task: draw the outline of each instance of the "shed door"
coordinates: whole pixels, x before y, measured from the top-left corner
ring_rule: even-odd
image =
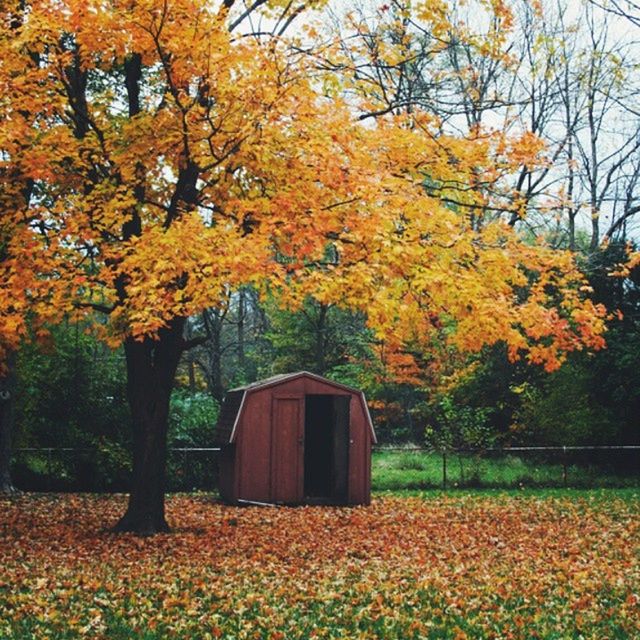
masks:
[[[303,458],[304,398],[300,397],[273,397],[272,420],[272,461],[271,488],[272,500],[278,502],[297,502],[302,500],[303,488]]]
[[[334,417],[335,421],[334,426],[333,449],[333,483],[332,492],[334,497],[339,500],[347,501],[348,490],[349,449],[350,439],[350,396],[334,396],[333,403]]]

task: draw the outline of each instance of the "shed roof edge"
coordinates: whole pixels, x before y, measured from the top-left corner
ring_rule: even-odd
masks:
[[[247,394],[246,389],[243,393],[242,399],[236,415],[231,433],[228,441],[230,444],[234,442],[237,428],[240,418],[242,414]]]
[[[258,389],[262,389],[290,381],[299,377],[309,377],[321,382],[324,382],[354,393],[361,393],[361,390],[355,388],[308,371],[304,370],[287,374],[280,374],[243,386],[230,389],[229,392],[236,391],[252,391]]]
[[[308,377],[320,382],[326,383],[349,392],[359,397],[361,402],[370,431],[373,444],[377,443],[377,439],[373,423],[364,393],[363,391],[329,379],[308,371],[301,371],[293,373],[275,376],[243,387],[239,387],[229,390],[237,392],[242,391],[243,395],[242,400],[235,419],[231,434],[228,441],[231,445],[235,440],[237,428],[242,414],[247,396],[251,392],[261,390],[287,382],[300,377]]]

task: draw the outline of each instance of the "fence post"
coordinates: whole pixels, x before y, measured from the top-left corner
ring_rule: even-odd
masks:
[[[443,484],[443,489],[447,489],[447,465],[446,450],[442,449],[442,462]]]
[[[188,452],[187,448],[183,448],[183,469],[181,487],[181,491],[189,491],[188,480],[189,471],[188,460]]]
[[[563,485],[566,489],[568,481],[567,474],[567,450],[566,446],[563,446],[563,453],[562,457],[563,461]]]
[[[47,452],[47,486],[49,491],[53,490],[52,489],[52,449],[48,447]]]

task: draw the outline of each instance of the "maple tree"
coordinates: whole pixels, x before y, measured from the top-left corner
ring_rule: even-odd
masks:
[[[538,163],[541,144],[533,135],[475,130],[472,139],[443,134],[435,117],[420,110],[398,113],[385,109],[355,74],[332,72],[317,61],[312,28],[288,38],[283,30],[300,12],[278,2],[255,2],[249,11],[203,0],[35,0],[3,3],[0,25],[0,108],[5,119],[0,134],[3,225],[8,240],[0,269],[0,344],[6,354],[31,332],[43,338],[47,324],[65,316],[91,323],[96,334],[114,346],[123,344],[127,365],[127,392],[133,420],[133,479],[128,508],[116,529],[149,533],[167,530],[164,509],[167,415],[175,371],[182,353],[201,339],[184,339],[185,320],[207,308],[225,305],[230,292],[245,284],[255,285],[295,309],[310,295],[320,304],[337,304],[365,312],[369,325],[402,367],[411,369],[403,346],[417,341],[426,351],[437,335],[462,350],[476,350],[485,344],[506,341],[511,356],[557,368],[568,350],[603,346],[604,310],[584,297],[587,287],[570,254],[524,243],[510,226],[491,214],[496,206],[518,209],[518,202],[497,186],[513,165]],[[435,30],[444,28],[440,2],[425,0],[414,9]],[[237,28],[253,10],[275,25],[269,34],[246,33]],[[485,4],[508,28],[508,11],[502,1]],[[501,31],[497,29],[487,51],[500,56]],[[29,198],[20,197],[29,184]]]

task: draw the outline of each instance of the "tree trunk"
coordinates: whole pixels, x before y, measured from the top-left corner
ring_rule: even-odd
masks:
[[[222,324],[215,323],[211,336],[209,348],[209,370],[210,368],[209,383],[210,391],[213,397],[221,404],[224,396],[224,386],[222,382],[222,338],[221,334]]]
[[[245,291],[241,288],[238,293],[238,311],[237,334],[237,343],[238,367],[243,377],[245,376],[246,363],[245,342]]]
[[[190,393],[194,394],[197,390],[196,382],[195,363],[193,357],[194,356],[190,356],[187,362],[188,370],[189,389]]]
[[[7,359],[7,369],[4,375],[0,379],[0,493],[13,493],[15,490],[11,478],[10,468],[11,456],[11,440],[14,418],[15,386],[15,353],[10,353]]]
[[[329,305],[319,303],[318,314],[316,318],[315,333],[315,371],[320,375],[325,375],[326,363],[326,322]]]
[[[166,329],[160,330],[157,340],[147,339],[136,341],[130,338],[124,343],[127,366],[127,393],[132,416],[133,438],[133,476],[127,511],[113,530],[120,532],[132,532],[145,535],[169,531],[165,516],[165,491],[169,403],[176,369],[182,352],[184,319],[176,317]]]
[[[222,332],[226,311],[221,311],[214,309],[209,309],[203,313],[203,319],[206,326],[209,339],[207,343],[207,361],[205,370],[209,390],[212,395],[218,402],[222,402],[225,390],[222,381],[222,359],[223,355],[222,340]]]

